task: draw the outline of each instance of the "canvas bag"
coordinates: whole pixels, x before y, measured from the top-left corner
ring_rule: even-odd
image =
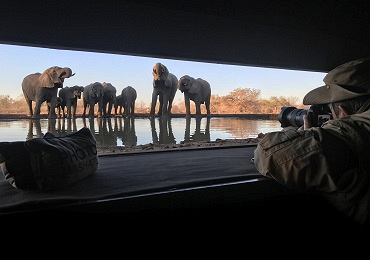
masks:
[[[6,161],[1,163],[1,167],[6,180],[17,189],[38,189],[42,191],[47,191],[62,188],[97,172],[99,164],[96,146],[96,141],[90,130],[85,127],[76,132],[62,137],[57,137],[49,132],[45,134],[43,138],[35,138],[24,142],[4,143],[0,143],[0,152]],[[7,150],[3,149],[6,146]]]

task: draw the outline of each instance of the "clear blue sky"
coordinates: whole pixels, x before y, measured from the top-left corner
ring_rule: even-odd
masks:
[[[236,88],[243,88],[260,89],[262,98],[269,98],[273,96],[297,97],[300,104],[306,93],[312,89],[323,85],[323,79],[326,73],[288,70],[207,63],[199,62],[164,59],[90,52],[74,51],[0,44],[0,69],[2,77],[0,87],[0,95],[9,95],[14,99],[22,94],[21,85],[23,78],[29,74],[43,71],[51,66],[70,67],[76,75],[65,80],[64,86],[72,86],[76,85],[85,86],[94,82],[108,82],[117,88],[119,94],[124,87],[130,85],[136,89],[138,94],[137,102],[143,101],[148,107],[151,101],[152,85],[152,69],[156,62],[160,62],[167,66],[170,72],[174,74],[179,78],[184,75],[189,75],[195,78],[203,78],[211,84],[212,94],[223,96],[228,94]],[[178,91],[175,98],[175,103],[183,101],[183,94]]]

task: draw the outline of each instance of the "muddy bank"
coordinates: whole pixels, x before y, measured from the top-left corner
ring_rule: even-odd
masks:
[[[222,147],[248,146],[252,146],[257,144],[264,136],[264,134],[260,133],[257,138],[235,139],[217,139],[214,141],[188,142],[186,143],[182,141],[178,144],[152,144],[154,143],[147,144],[128,147],[124,146],[109,147],[99,146],[97,148],[99,156],[100,155],[129,154],[136,153],[151,152],[166,151],[171,150],[173,151],[187,149],[202,149]]]

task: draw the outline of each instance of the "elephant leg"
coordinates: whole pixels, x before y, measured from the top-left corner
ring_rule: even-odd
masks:
[[[67,101],[67,117],[68,119],[71,118],[71,102],[69,101]]]
[[[211,114],[210,109],[210,98],[207,98],[205,102],[205,104],[207,112],[207,116],[209,116]]]
[[[50,105],[48,113],[48,118],[51,119],[56,119],[57,117],[55,110],[57,103],[57,96],[55,91],[55,96],[53,96],[50,100],[50,104],[48,105]]]
[[[112,108],[112,104],[113,103],[109,102],[108,107],[108,111],[107,112],[109,117],[111,117],[111,116],[112,112],[111,114]]]
[[[124,105],[125,114],[125,118],[126,116],[127,118],[130,117],[131,111],[130,110],[130,106],[129,102],[126,102]]]
[[[154,116],[155,112],[155,109],[157,101],[157,93],[153,91],[152,98],[151,106],[150,115],[153,116]]]
[[[105,101],[103,101],[102,110],[102,115],[104,115],[105,116],[107,112],[106,110],[107,104],[107,102]]]
[[[32,100],[30,100],[26,98],[27,108],[28,106],[28,111],[27,116],[32,117],[33,115]]]
[[[71,114],[72,118],[76,118],[76,116],[77,104],[73,104],[72,106],[71,104]]]
[[[67,105],[67,118],[70,119],[71,117],[71,105]]]
[[[201,115],[201,109],[200,104],[201,106],[200,102],[195,102],[196,108],[196,115],[199,116]]]
[[[168,110],[169,106],[169,97],[166,93],[164,96],[163,94],[162,105],[162,116],[166,116],[164,117],[168,116],[169,108]]]
[[[64,119],[66,115],[65,114],[65,106],[62,106],[61,111],[62,109],[62,116]]]
[[[163,99],[163,94],[160,94],[159,97],[159,105],[158,116],[161,116],[163,113],[163,108],[164,104]]]
[[[168,108],[167,112],[170,116],[172,114],[171,110],[172,112],[172,107],[173,99],[170,99],[168,102]]]
[[[90,120],[93,118],[94,118],[94,106],[95,106],[94,102],[90,102],[89,107],[89,109],[88,116]]]
[[[135,102],[132,102],[131,107],[131,115],[134,116],[135,114]]]
[[[186,117],[190,117],[190,100],[189,98],[185,96],[185,101],[186,113]]]
[[[96,102],[98,103],[98,118],[100,118],[104,116],[103,113],[103,101],[101,97],[100,101]]]
[[[40,113],[41,105],[42,103],[40,99],[38,99],[37,101],[36,99],[35,111],[33,115],[32,114],[32,118],[40,118]]]
[[[86,117],[87,102],[84,100],[83,103],[83,112],[82,116],[85,117]]]

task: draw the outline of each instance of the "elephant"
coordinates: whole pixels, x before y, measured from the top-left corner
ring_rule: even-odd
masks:
[[[172,104],[177,91],[177,84],[178,80],[176,76],[168,71],[167,67],[160,63],[156,63],[154,67],[152,72],[153,76],[153,87],[151,108],[150,112],[150,116],[153,117],[155,113],[155,109],[158,95],[159,97],[159,106],[158,115],[166,117],[171,114]]]
[[[134,116],[135,106],[135,102],[137,97],[137,93],[135,89],[131,86],[128,86],[124,88],[121,93],[123,104],[124,112],[122,115],[126,117],[130,117]]]
[[[65,117],[70,118],[75,118],[76,116],[77,104],[77,100],[82,98],[81,97],[81,93],[84,91],[84,87],[76,85],[72,87],[63,87],[65,88],[59,90],[59,96],[62,100],[60,107],[60,108],[62,112],[62,117],[65,118]],[[65,107],[67,107],[67,117],[65,114]],[[58,111],[59,116],[60,115],[60,111]]]
[[[210,116],[210,107],[211,89],[210,84],[206,81],[200,78],[196,79],[187,75],[184,75],[179,79],[178,84],[178,88],[184,95],[185,104],[186,110],[186,117],[190,117],[190,99],[194,102],[196,106],[196,116],[201,116],[201,110],[200,105],[205,104],[207,112],[207,116]]]
[[[67,67],[62,68],[57,66],[54,66],[47,69],[42,73],[37,73],[31,74],[25,77],[22,82],[22,90],[26,101],[28,106],[28,111],[27,116],[34,118],[40,118],[40,111],[42,103],[46,101],[50,103],[50,111],[47,118],[56,118],[55,108],[57,100],[58,88],[63,88],[64,79],[71,77],[76,74],[74,72],[72,75],[72,70]],[[32,107],[32,101],[36,102],[34,114]]]
[[[110,117],[112,113],[111,113],[115,103],[116,103],[116,88],[110,83],[103,82],[102,84],[103,86],[103,91],[104,95],[103,96],[103,111],[102,109],[103,116],[108,117]],[[107,110],[107,106],[108,104],[108,108]]]
[[[115,115],[122,115],[122,111],[123,103],[122,95],[121,94],[116,97],[116,101],[114,105],[115,111]]]
[[[94,118],[94,110],[95,104],[98,104],[98,118],[102,117],[103,105],[103,97],[104,93],[103,90],[103,86],[100,82],[96,82],[88,85],[84,87],[83,96],[83,104],[84,108],[83,113],[83,117],[87,116],[86,115],[86,110],[88,105],[89,107],[89,113],[88,117],[90,118]]]

